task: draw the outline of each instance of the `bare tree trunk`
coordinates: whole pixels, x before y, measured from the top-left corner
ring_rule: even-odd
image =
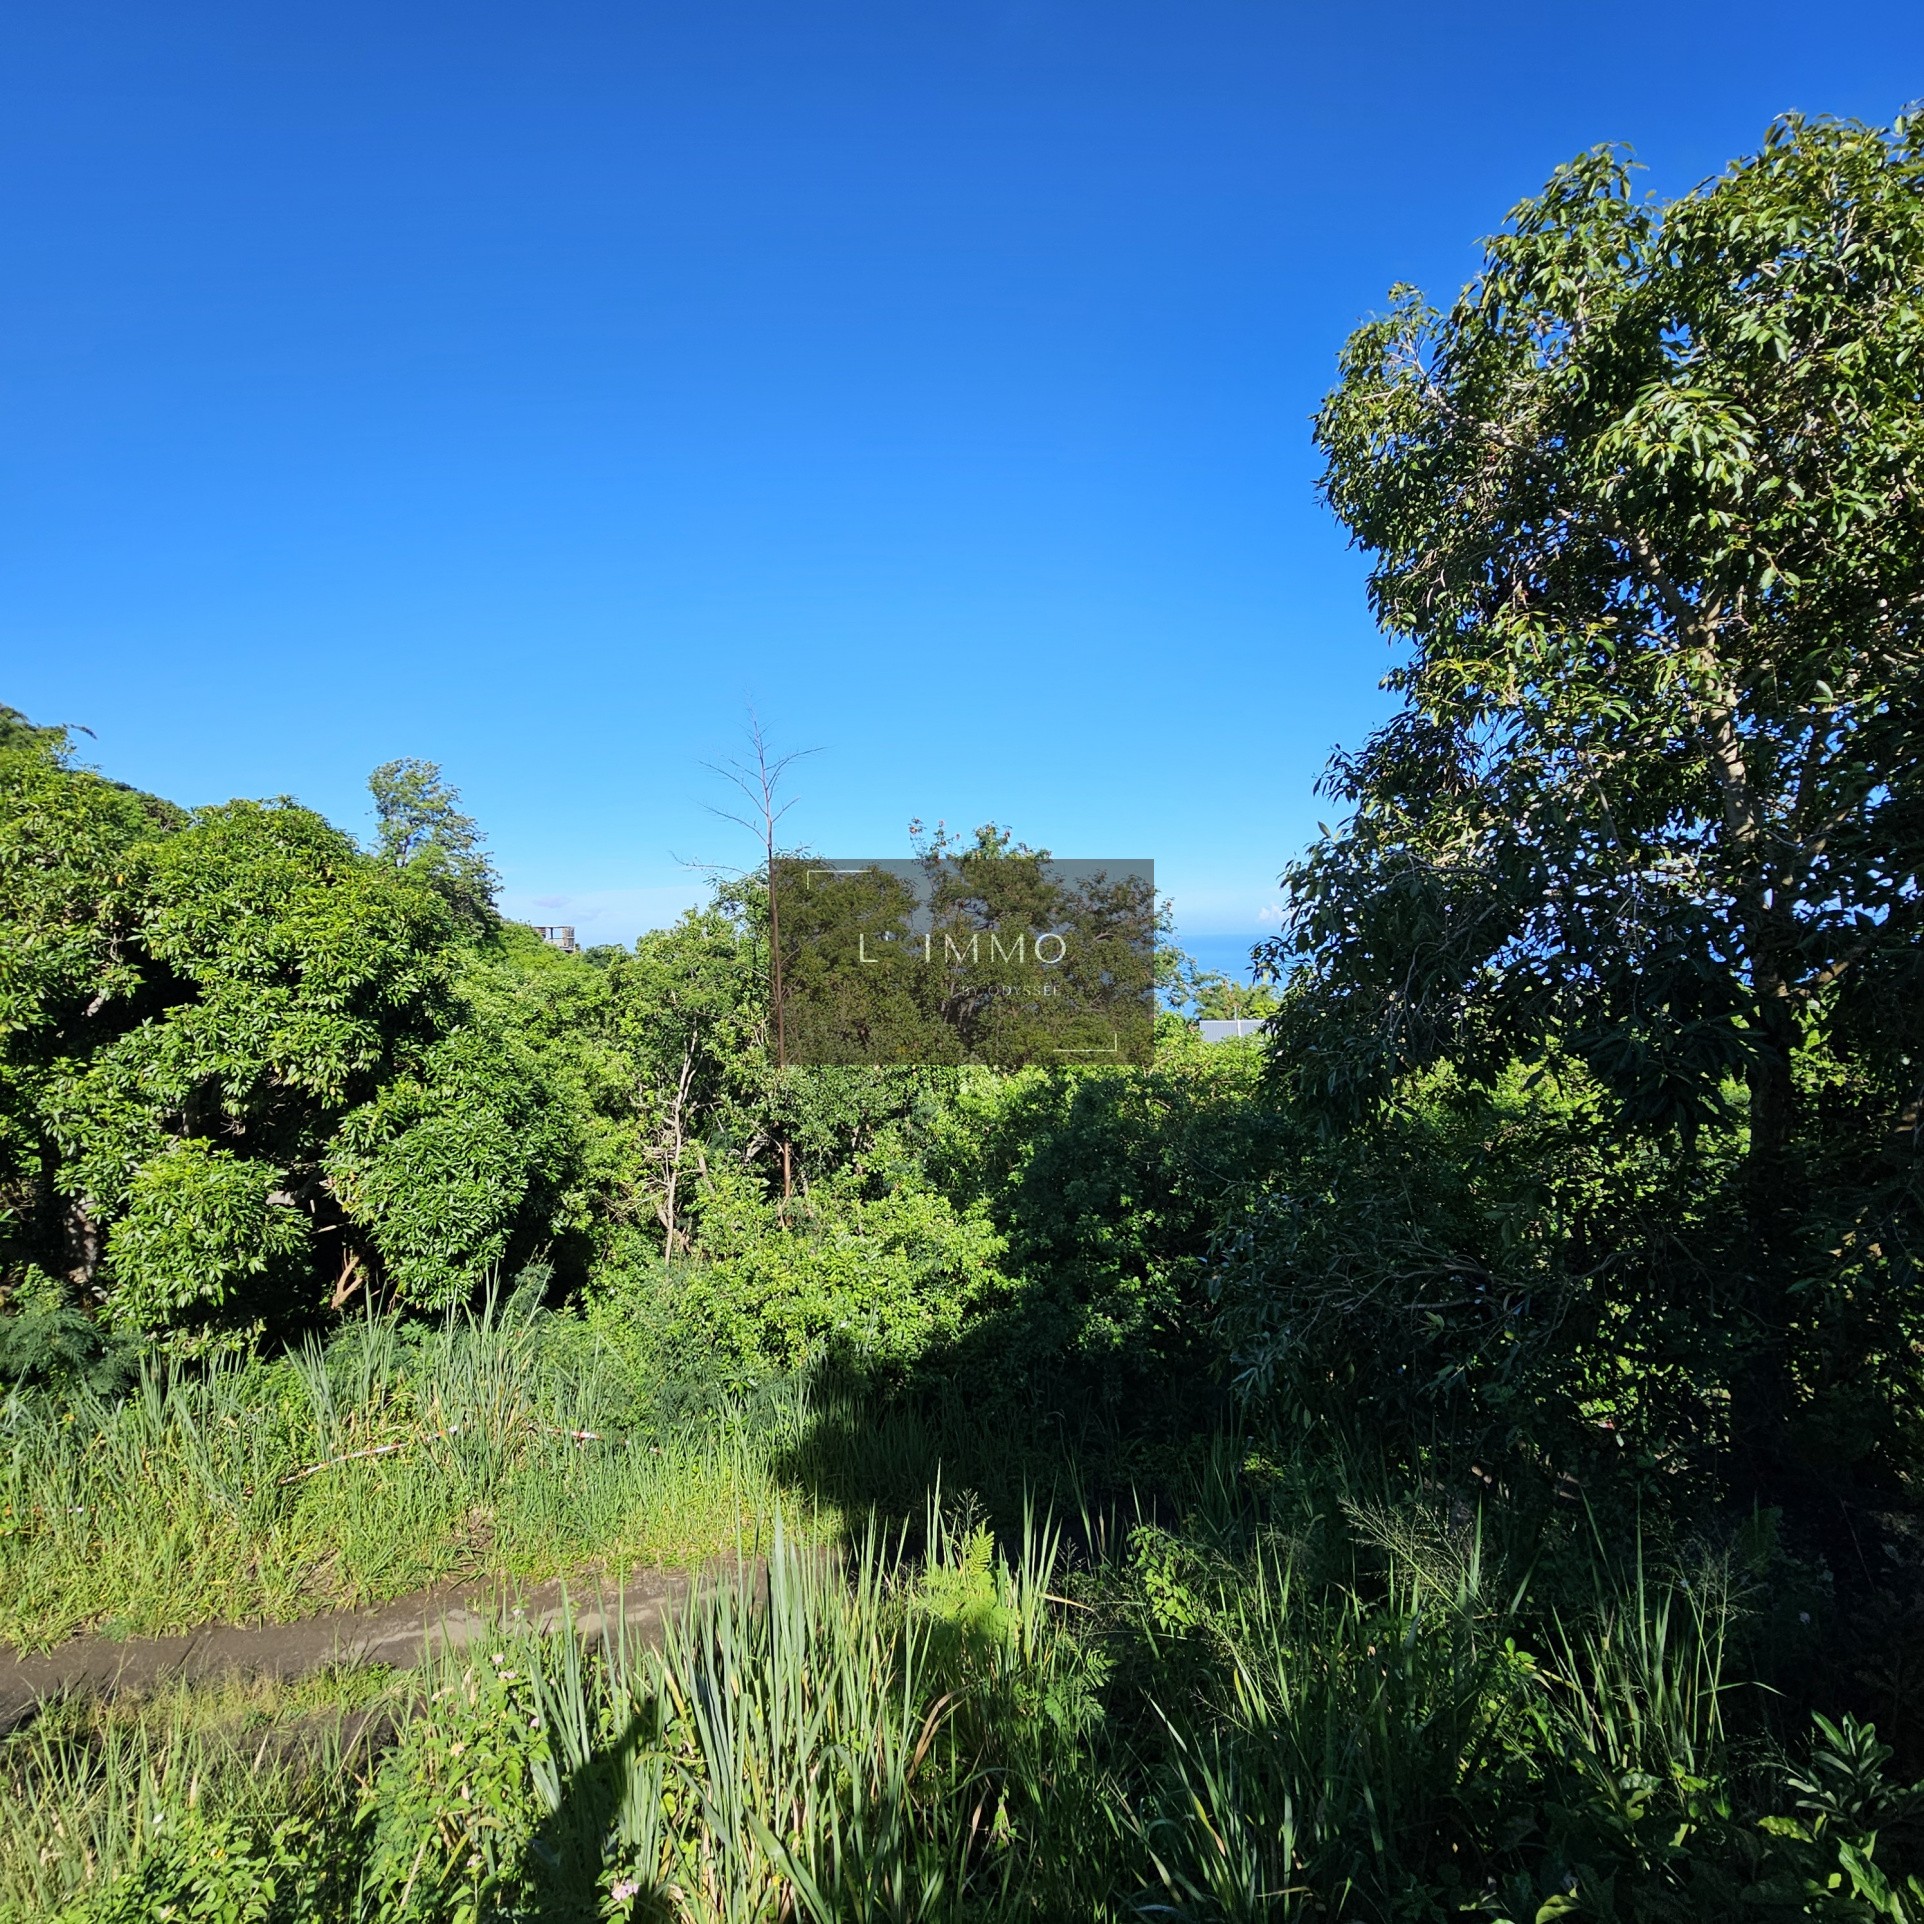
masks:
[[[66,1208],[64,1226],[69,1280],[84,1289],[92,1286],[104,1256],[104,1228],[93,1212],[92,1197],[84,1196],[70,1198]]]
[[[1789,1468],[1787,1427],[1795,1404],[1790,1353],[1790,1227],[1795,1220],[1797,1182],[1790,1155],[1795,1123],[1793,1059],[1798,1031],[1789,966],[1796,934],[1780,907],[1762,806],[1753,785],[1736,724],[1734,703],[1722,689],[1709,718],[1709,754],[1719,787],[1727,845],[1737,857],[1743,928],[1754,1000],[1753,1052],[1747,1073],[1748,1135],[1745,1168],[1745,1215],[1748,1244],[1745,1348],[1732,1385],[1732,1441],[1740,1483],[1756,1503],[1781,1498]]]
[[[673,1260],[680,1237],[678,1227],[678,1200],[680,1172],[686,1141],[685,1119],[696,1059],[699,1028],[691,1028],[670,1112],[670,1141],[665,1174],[663,1209],[664,1229],[664,1261]]]
[[[749,733],[752,763],[730,764],[715,770],[735,785],[749,802],[751,813],[745,816],[718,811],[758,835],[762,844],[768,900],[770,995],[774,1029],[775,1058],[778,1074],[786,1068],[786,1035],[777,885],[777,826],[795,800],[778,801],[782,778],[791,764],[813,748],[772,758],[765,733],[751,711]],[[785,1130],[780,1132],[784,1208],[792,1198],[794,1185],[792,1144]]]
[[[330,1300],[329,1309],[338,1313],[361,1287],[365,1279],[359,1255],[350,1250],[346,1254]]]

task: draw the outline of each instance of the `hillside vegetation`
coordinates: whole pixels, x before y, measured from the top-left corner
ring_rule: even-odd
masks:
[[[1916,128],[1785,121],[1720,179],[1670,205],[1637,200],[1620,154],[1586,154],[1513,212],[1463,296],[1439,311],[1407,289],[1350,340],[1316,428],[1327,501],[1369,556],[1398,710],[1326,778],[1342,819],[1287,871],[1271,998],[1208,984],[1170,957],[1152,1067],[785,1067],[771,1031],[766,886],[753,876],[633,946],[564,954],[499,916],[481,832],[427,763],[376,770],[370,845],[287,800],[185,811],[82,765],[67,734],[0,710],[0,1631],[19,1649],[384,1600],[449,1576],[618,1581],[625,1569],[741,1558],[747,1582],[701,1593],[657,1650],[515,1635],[432,1669],[50,1703],[0,1742],[0,1915],[113,1919],[1890,1918],[1924,1924],[1924,892],[1924,161]],[[1180,1009],[1266,1013],[1262,1036],[1207,1046]]]

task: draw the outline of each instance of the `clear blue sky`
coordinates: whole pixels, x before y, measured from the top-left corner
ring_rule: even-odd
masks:
[[[1924,8],[1857,1],[1351,7],[1229,0],[493,4],[25,0],[0,24],[0,701],[95,729],[100,766],[187,803],[285,791],[360,829],[367,768],[402,753],[438,759],[491,833],[514,912],[626,938],[697,892],[677,858],[746,859],[746,844],[701,809],[751,700],[780,744],[825,748],[798,773],[797,838],[834,853],[903,853],[907,818],[999,819],[1065,855],[1153,854],[1187,935],[1251,933],[1319,812],[1311,788],[1328,751],[1378,716],[1385,649],[1362,608],[1360,563],[1315,501],[1307,424],[1345,332],[1401,278],[1447,295],[1473,270],[1476,239],[1569,153],[1606,138],[1634,143],[1660,192],[1693,185],[1790,108],[1886,119],[1924,88]]]

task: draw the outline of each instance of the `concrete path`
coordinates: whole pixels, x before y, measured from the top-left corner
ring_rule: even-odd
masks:
[[[69,1691],[147,1690],[179,1678],[198,1682],[238,1674],[289,1681],[342,1664],[378,1664],[409,1670],[435,1651],[460,1651],[505,1625],[547,1632],[559,1629],[571,1611],[576,1630],[589,1644],[613,1637],[619,1629],[629,1638],[658,1644],[667,1618],[680,1610],[693,1586],[762,1577],[760,1566],[739,1569],[732,1562],[694,1575],[655,1571],[629,1572],[618,1584],[600,1571],[534,1585],[444,1584],[374,1608],[333,1611],[282,1625],[205,1625],[183,1635],[151,1638],[78,1637],[37,1656],[0,1655],[0,1735],[17,1726],[44,1697]]]

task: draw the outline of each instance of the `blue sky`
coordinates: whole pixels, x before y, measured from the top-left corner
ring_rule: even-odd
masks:
[[[1361,563],[1315,500],[1307,424],[1346,331],[1402,279],[1447,295],[1474,270],[1477,241],[1562,158],[1601,139],[1634,143],[1658,192],[1687,189],[1791,108],[1885,120],[1924,89],[1924,10],[1894,3],[1311,7],[1261,0],[603,4],[29,4],[0,24],[0,701],[95,729],[100,766],[187,803],[287,792],[360,829],[367,769],[402,753],[439,760],[492,835],[512,912],[625,939],[700,892],[688,861],[748,860],[747,840],[704,811],[751,702],[780,746],[823,748],[797,771],[796,837],[832,853],[901,854],[907,819],[998,820],[1065,855],[1154,855],[1185,932],[1211,949],[1261,928],[1278,869],[1314,830],[1319,767],[1380,715],[1386,650],[1363,609]]]

